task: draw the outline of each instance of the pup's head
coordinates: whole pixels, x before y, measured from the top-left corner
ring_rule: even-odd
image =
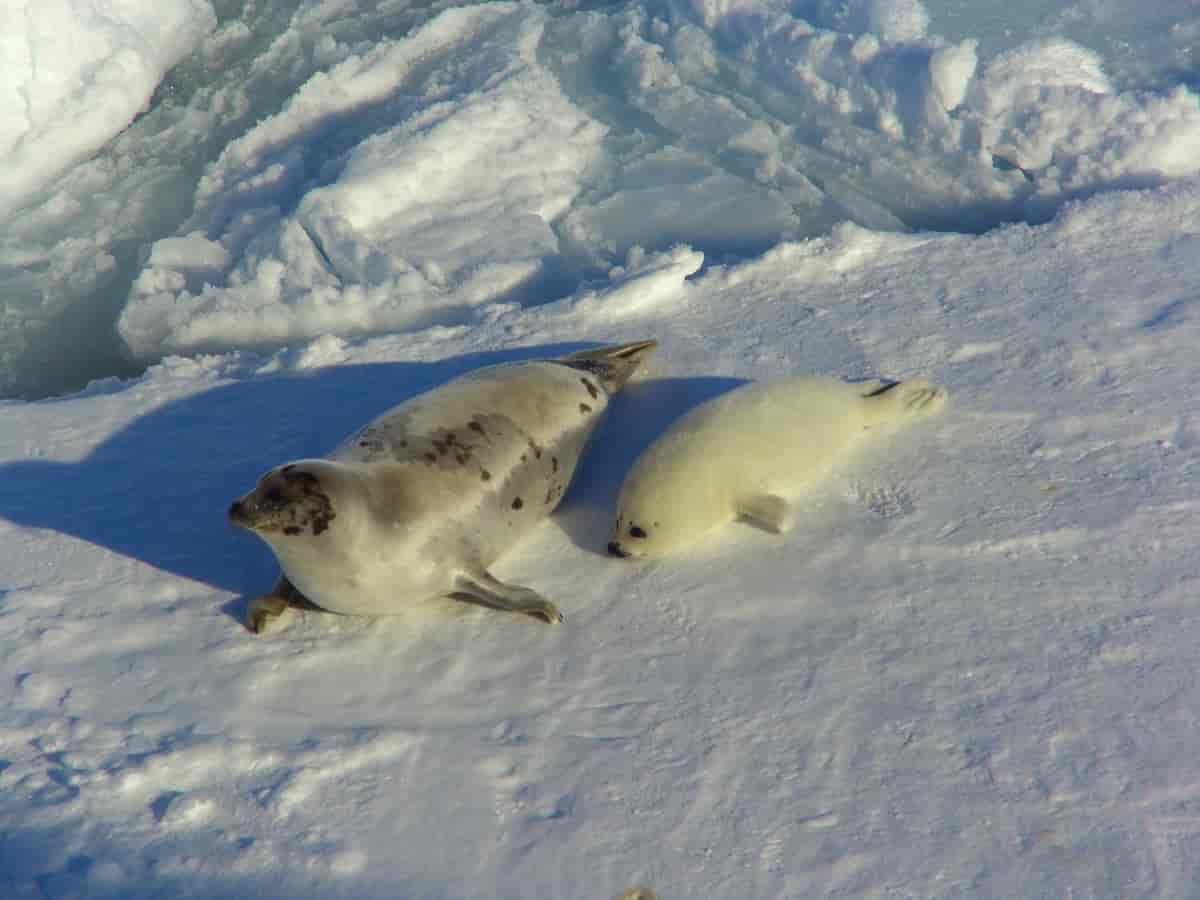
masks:
[[[691,489],[677,479],[666,477],[652,466],[641,468],[636,466],[621,488],[612,538],[607,547],[611,555],[625,558],[660,557],[676,551],[697,540],[714,525],[714,521],[710,506],[713,502],[704,486],[698,485]]]

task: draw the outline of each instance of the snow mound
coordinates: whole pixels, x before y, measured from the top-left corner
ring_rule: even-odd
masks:
[[[717,262],[763,251],[780,241],[821,234],[845,219],[873,229],[980,228],[1005,218],[1045,218],[1067,199],[1114,186],[1147,185],[1200,172],[1200,109],[1186,87],[1163,94],[1112,91],[1098,55],[1064,39],[1033,42],[981,63],[975,40],[950,43],[928,33],[929,15],[918,1],[786,5],[714,2],[625,5],[589,12],[498,3],[441,11],[407,34],[381,39],[317,69],[276,112],[229,142],[197,183],[192,214],[174,237],[160,238],[133,284],[118,330],[137,358],[232,347],[269,347],[331,333],[347,336],[476,323],[510,302],[526,307],[582,290],[632,252],[663,253],[683,244]]]
[[[133,0],[6,0],[0,16],[0,214],[10,213],[73,163],[95,152],[146,107],[164,72],[193,50],[217,23],[209,0],[164,0],[150,4]]]
[[[1036,30],[1013,11],[1006,41],[998,44],[993,19],[963,17],[919,0],[646,0],[607,4],[496,2],[459,6],[272,0],[213,12],[205,2],[55,3],[12,7],[2,38],[12,85],[0,107],[0,168],[21,208],[0,215],[0,394],[47,393],[177,353],[273,348],[330,333],[346,337],[479,325],[506,310],[591,293],[635,251],[660,255],[684,246],[715,266],[755,257],[782,243],[826,235],[846,220],[873,231],[982,231],[1007,221],[1045,222],[1065,203],[1100,191],[1157,185],[1200,173],[1200,103],[1177,63],[1200,23],[1181,20],[1159,41],[1149,25],[1126,23],[1142,46],[1171,49],[1156,77],[1139,80],[1114,32],[1123,17],[1096,8],[1081,26],[1064,10]]]
[[[596,159],[605,129],[570,104],[535,57],[546,14],[507,3],[447,11],[403,41],[386,41],[309,79],[284,110],[230,144],[199,184],[192,223],[220,235],[220,242],[192,237],[190,257],[173,238],[169,255],[156,244],[119,322],[120,332],[136,355],[146,356],[201,347],[285,343],[333,331],[343,334],[393,331],[461,320],[467,311],[547,276],[547,264],[561,249],[550,224],[567,209],[580,189],[580,174]]]

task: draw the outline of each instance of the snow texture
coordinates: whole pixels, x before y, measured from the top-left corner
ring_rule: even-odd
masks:
[[[63,170],[96,151],[144,110],[165,72],[194,50],[216,22],[208,0],[168,0],[152,4],[139,0],[7,0],[0,14],[0,69],[4,75],[0,99],[0,214],[8,213],[31,193],[42,189]]]
[[[37,119],[4,94],[0,362],[6,392],[46,394],[102,371],[121,373],[56,399],[0,401],[0,752],[0,896],[18,898],[613,898],[637,884],[668,898],[925,897],[1194,897],[1200,884],[1199,684],[1200,404],[1194,387],[1200,328],[1200,115],[1190,52],[1200,20],[1185,2],[1133,14],[1115,4],[1040,4],[714,0],[604,4],[76,3],[6,6],[0,40],[1,83],[41,98]],[[559,513],[497,565],[496,576],[545,593],[567,616],[558,628],[443,604],[384,620],[291,613],[278,631],[254,638],[238,624],[247,597],[270,587],[276,571],[266,548],[224,523],[225,507],[272,464],[322,453],[384,408],[478,366],[647,336],[662,343],[647,372],[614,402]],[[617,489],[637,454],[688,408],[746,381],[794,374],[931,379],[952,397],[942,414],[863,448],[805,494],[787,535],[730,526],[678,557],[642,564],[605,555]],[[92,84],[103,125],[77,111],[82,84]],[[117,325],[136,370],[102,339]],[[116,77],[119,56],[146,76]]]

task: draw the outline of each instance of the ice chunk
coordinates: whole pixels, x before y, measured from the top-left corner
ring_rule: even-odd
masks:
[[[0,214],[12,210],[74,162],[99,148],[144,109],[165,71],[192,50],[217,21],[209,0],[162,0],[156,3],[108,2],[101,0],[6,0],[0,12]]]

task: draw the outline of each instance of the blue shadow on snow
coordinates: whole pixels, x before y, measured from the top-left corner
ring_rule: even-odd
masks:
[[[496,363],[559,356],[590,345],[574,344],[534,347],[461,356],[436,362],[346,365],[250,378],[193,394],[154,409],[114,433],[78,461],[23,460],[0,465],[0,516],[20,525],[61,532],[183,577],[231,592],[253,594],[269,588],[278,570],[268,549],[256,539],[226,523],[229,501],[252,487],[264,470],[290,459],[323,455],[358,427],[395,404],[471,370]],[[596,432],[570,492],[554,517],[579,547],[602,553],[617,489],[633,458],[673,420],[696,404],[742,383],[736,379],[703,377],[635,380],[618,396]]]

